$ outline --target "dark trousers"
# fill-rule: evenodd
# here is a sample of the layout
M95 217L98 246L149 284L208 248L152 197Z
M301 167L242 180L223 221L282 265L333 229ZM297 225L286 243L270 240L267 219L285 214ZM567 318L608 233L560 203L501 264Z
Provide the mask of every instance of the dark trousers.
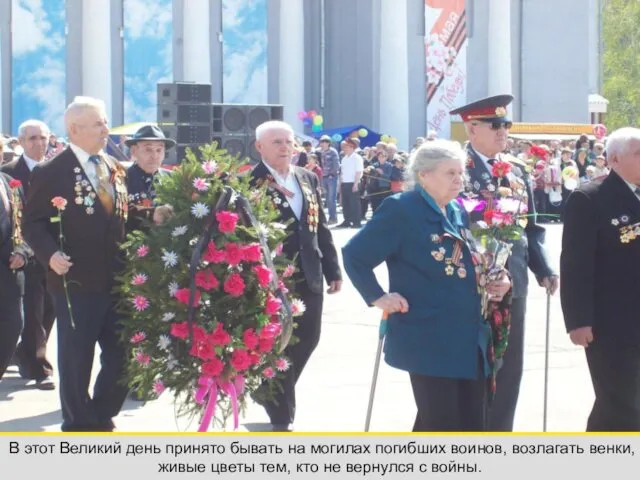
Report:
M596 335L595 340L585 350L595 395L595 401L587 423L587 432L640 432L640 345L625 345L620 342L613 342L600 338Z
M537 214L542 215L536 219L537 222L542 223L546 222L550 219L545 215L549 213L547 204L548 202L548 195L544 189L535 189L533 193L534 193L534 198L535 206Z
M64 294L54 294L54 300L57 316L58 348L58 364L60 380L60 396L63 416L62 431L108 431L113 429L112 418L118 414L128 393L128 389L122 382L125 364L125 350L120 342L114 297L106 293L85 294L71 294L70 298L75 324L75 330L71 326L69 314ZM101 347L101 368L96 381L92 398L88 393L96 343Z
M410 378L416 404L418 411L412 432L473 432L486 430L487 408L487 382L480 371L477 380L470 380L427 376L410 373Z
M0 377L1 379L11 361L22 327L22 320L20 308L21 297L17 294L13 295L3 294L0 287Z
M512 299L511 312L511 327L509 335L508 344L503 360L502 366L498 372L496 382L496 393L490 410L488 430L492 432L506 432L513 431L513 426L516 408L518 400L523 371L524 337L524 330L526 307L526 297Z
M360 226L362 217L361 212L361 200L358 192L353 192L353 183L343 183L341 186L341 197L344 220L344 222L352 225L353 226Z
M16 355L18 359L21 375L27 378L38 380L53 375L53 368L46 356L47 343L55 318L53 299L46 287L46 275L41 269L36 270L30 265L25 272L25 292L23 300L24 324L20 342L16 350Z
M317 346L320 338L323 301L323 294L311 292L303 281L296 289L296 295L304 302L306 309L302 316L295 319L298 325L292 334L298 338L298 342L287 347L283 354L290 360L290 367L285 373L281 384L282 392L276 387L274 400L262 403L273 424L288 424L294 421L296 409L295 386L311 355Z

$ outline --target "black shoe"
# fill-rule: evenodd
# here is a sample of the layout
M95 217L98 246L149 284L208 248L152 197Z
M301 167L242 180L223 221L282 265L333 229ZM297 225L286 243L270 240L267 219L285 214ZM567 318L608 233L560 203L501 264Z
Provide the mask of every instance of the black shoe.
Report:
M294 431L294 427L292 423L287 423L285 424L271 424L272 426L272 431L275 432L292 432Z
M344 222L334 227L337 228L348 228L350 227L350 223L348 222Z
M51 377L49 376L37 380L35 385L37 389L44 390L53 390L56 388L55 383Z

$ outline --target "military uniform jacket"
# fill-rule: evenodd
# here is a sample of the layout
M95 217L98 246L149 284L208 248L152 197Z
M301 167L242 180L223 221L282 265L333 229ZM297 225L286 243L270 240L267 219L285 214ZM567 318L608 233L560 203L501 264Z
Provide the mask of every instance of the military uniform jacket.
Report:
M580 187L571 194L566 202L561 259L561 281L560 296L567 331L586 326L593 327L595 339L613 339L617 343L640 345L640 321L638 311L638 301L640 294L640 201L620 176L612 171L609 176Z
M299 221L289 206L287 196L277 187L277 183L264 163L260 162L252 171L252 184L258 187L265 186L267 195L271 196L281 215L281 220L285 223L292 220L288 228L288 236L283 246L283 253L289 258L297 257L297 266L301 273L302 278L313 293L323 293L323 275L327 282L341 280L341 271L336 249L322 208L319 192L319 181L316 175L300 167L291 166L292 172L298 183L303 196L302 214Z
M154 174L148 174L136 164L132 164L127 170L127 186L130 216L127 225L127 231L143 228L143 219L152 220L154 210L156 205L155 200L156 196L155 185L163 177L169 174L170 172L161 168Z
M535 209L531 187L530 180L522 162L511 156L498 155L497 160L506 161L512 165L511 171L507 174L506 179L497 180L487 168L484 162L469 144L468 148L467 177L465 183L465 194L475 195L481 199L489 197L497 200L499 193L499 187L505 187L520 192L520 199L527 207L520 224L524 226L524 233L520 239L512 242L512 253L507 264L512 280L512 298L526 297L528 288L528 269L529 267L540 281L544 278L555 274L549 263L544 246L546 230L535 222ZM483 210L469 214L469 222L473 223L483 219Z
M0 219L0 296L14 297L21 294L24 284L24 277L8 267L10 258L14 252L13 232L15 227L13 215L13 206L11 201L12 193L9 184L11 177L6 174L0 173L0 181L3 185L8 197L9 205L9 210L6 212L7 216L4 220ZM23 198L20 193L21 202Z
M51 160L40 164L32 171L30 188L23 214L23 232L25 239L38 259L47 270L47 286L54 293L64 293L62 277L50 270L49 261L53 254L61 250L71 257L73 265L66 276L72 291L83 293L103 293L111 291L114 281L114 275L121 267L121 254L118 244L124 240L128 211L126 183L126 170L113 158L106 155L111 173L111 180L115 197L113 214L109 215L95 195L90 182L73 151L68 148ZM68 201L60 223L50 221L58 213L50 201L58 195ZM64 235L64 247L61 248L59 238L61 224Z

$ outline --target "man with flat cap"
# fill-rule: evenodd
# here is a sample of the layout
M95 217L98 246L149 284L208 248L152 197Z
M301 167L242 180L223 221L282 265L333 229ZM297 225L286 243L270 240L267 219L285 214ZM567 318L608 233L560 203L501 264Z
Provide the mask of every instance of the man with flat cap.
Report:
M503 153L507 146L508 132L512 124L507 114L507 108L514 98L510 95L499 95L483 99L453 110L449 114L461 116L469 141L468 145L467 180L465 184L465 195L487 201L481 211L470 212L470 223L484 220L487 210L498 208L498 200L506 195L516 201L510 203L528 206L518 221L525 231L520 239L512 241L512 252L507 264L512 280L511 329L502 365L497 375L497 386L489 417L489 431L512 431L523 369L524 331L528 285L528 267L535 274L540 285L547 289L548 294L554 294L558 287L558 277L550 265L544 248L545 234L544 228L536 224L531 183L525 168L526 164L513 156ZM499 161L498 166L510 165L506 168L493 168Z
M138 211L138 215L132 216L127 225L128 230L142 228L142 217L151 220L156 195L155 186L157 181L161 180L163 176L168 175L169 171L161 167L165 157L165 152L177 145L174 140L166 138L163 132L156 125L144 125L133 136L125 141L125 145L130 149L130 153L133 163L127 170L127 187L129 195L129 210Z

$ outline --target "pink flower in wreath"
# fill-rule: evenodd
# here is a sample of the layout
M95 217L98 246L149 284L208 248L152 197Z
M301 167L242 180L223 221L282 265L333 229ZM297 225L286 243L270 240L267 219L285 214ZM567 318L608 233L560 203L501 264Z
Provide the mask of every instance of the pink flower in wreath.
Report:
M257 264L252 269L257 278L259 284L261 288L267 288L271 282L273 278L272 272L266 265L262 264Z
M237 273L232 273L224 283L224 291L233 297L239 297L244 293L245 289L245 283L241 275Z
M226 255L224 250L218 250L214 242L210 241L207 246L207 250L203 255L203 260L207 262L216 264L221 263L226 260Z
M261 353L266 353L270 352L273 348L274 344L274 339L272 338L260 338L259 341L258 351Z
M201 192L207 191L209 187L209 186L208 182L204 179L199 177L193 180L193 185L195 189Z
M243 260L247 262L255 263L260 261L262 257L262 251L259 243L252 243L243 247Z
M249 352L250 361L252 366L254 366L260 364L262 359L262 355L256 352Z
M270 379L274 378L276 374L272 367L268 367L264 369L262 373L265 378Z
M132 277L131 284L135 286L139 286L144 284L146 283L148 279L147 275L143 274L137 274Z
M184 288L176 291L175 295L174 295L177 300L185 305L189 305L190 293L190 289ZM194 296L193 305L197 306L200 302L201 298L201 294L200 291L196 290Z
M207 269L196 273L195 278L195 282L197 287L201 288L206 291L209 291L218 288L220 284L219 280L216 278L212 271Z
M243 250L241 246L236 243L228 243L225 247L225 252L226 262L231 266L236 266L240 264L244 259Z
M247 351L243 349L236 349L232 354L230 362L233 368L238 371L243 371L251 366L251 359Z
M216 377L222 372L224 368L224 363L217 357L215 357L202 364L202 374L211 377Z
M282 301L270 294L269 294L265 303L265 311L268 315L272 315L278 313L282 306Z
M285 358L280 358L275 361L275 365L277 370L283 372L288 370L290 365L288 360Z
M180 322L171 324L170 330L170 334L177 338L184 339L188 338L189 334L189 328L187 322Z
M271 322L264 326L261 330L259 336L262 339L273 339L280 335L282 328L280 322Z
M289 264L285 269L282 276L284 277L282 278L288 278L292 276L295 272L295 266L291 264Z
M136 344L140 343L146 339L146 334L142 331L135 333L130 339L130 343L132 344Z
M283 244L281 243L277 245L274 251L274 252L276 256L280 256L282 254L283 250Z
M157 395L159 395L164 392L165 388L165 386L162 380L156 380L153 385L153 392Z
M243 332L243 340L245 347L249 350L254 350L258 347L259 338L252 327L248 329Z
M218 230L222 233L232 233L235 231L237 223L239 218L238 214L232 212L226 211L221 211L216 213L216 219L218 222Z
M139 258L143 258L144 257L148 254L150 250L148 246L143 244L136 250L136 253Z
M285 284L282 280L280 280L278 281L278 285L279 289L285 294L290 292L289 291Z
M65 209L67 204L67 200L64 198L60 196L55 196L51 201L53 206L60 211L66 210Z
M147 298L141 295L136 295L132 300L133 305L136 310L140 312L141 312L147 309L150 305L150 304Z
M139 351L135 353L135 359L140 365L147 366L150 364L151 359L149 355L141 351Z
M216 353L211 343L207 342L194 342L189 352L191 356L198 358L202 360L210 360L216 357Z
M219 322L216 327L216 328L209 336L210 342L215 346L223 346L227 345L232 341L231 337L224 329L223 323Z

